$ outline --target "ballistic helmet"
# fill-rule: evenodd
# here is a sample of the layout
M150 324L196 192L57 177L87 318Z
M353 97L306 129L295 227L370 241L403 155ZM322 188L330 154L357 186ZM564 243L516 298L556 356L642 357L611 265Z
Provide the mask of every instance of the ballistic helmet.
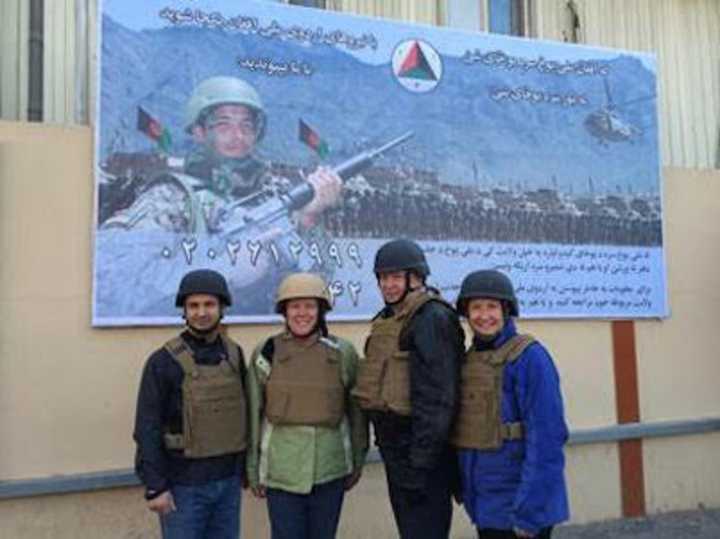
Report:
M423 252L420 246L416 243L410 240L404 239L397 239L386 243L380 247L376 254L374 264L374 273L402 271L413 271L423 278L430 274L430 270Z
M324 311L331 311L331 298L324 280L318 275L310 273L295 273L286 277L280 284L277 291L276 304L276 313L283 313L285 304L289 299L312 298L319 300L320 304Z
M183 125L186 132L190 133L195 125L199 123L212 107L220 105L242 105L251 109L256 114L257 129L256 140L261 140L264 135L266 120L263 104L258 93L253 86L239 78L223 76L207 78L199 84L195 89L186 106Z
M466 316L467 303L472 299L477 298L487 298L505 301L509 304L509 316L518 316L519 312L519 308L513 285L509 278L502 272L495 270L481 270L470 273L466 276L462 282L459 295L457 301L457 311Z
M176 307L184 307L186 297L193 294L208 294L216 296L224 306L230 306L232 303L231 295L225 278L219 273L215 271L207 269L199 269L187 273L183 277L180 283L176 297Z

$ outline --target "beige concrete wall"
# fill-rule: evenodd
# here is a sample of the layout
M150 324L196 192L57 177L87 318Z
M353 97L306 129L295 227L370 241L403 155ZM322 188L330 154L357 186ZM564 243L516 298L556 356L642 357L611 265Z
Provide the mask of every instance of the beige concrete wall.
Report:
M0 480L39 478L55 475L130 468L134 449L130 437L140 370L147 354L177 330L173 328L92 329L90 325L93 199L91 130L0 122L0 318ZM717 353L720 335L712 331L720 320L719 253L720 173L665 169L667 252L672 317L668 320L637 322L642 417L646 420L683 419L720 414ZM520 324L543 340L553 352L561 373L569 422L572 428L600 427L616 423L610 324L603 321L535 321ZM57 530L70 526L75 536L111 536L102 530L116 529L118 537L138 537L154 526L133 488L100 493L33 498L0 502L0 537L59 537ZM706 435L647 442L645 471L650 511L703 504L720 506L720 480L717 463L718 435ZM618 457L615 444L571 447L568 451L568 474L574 521L581 522L620 515ZM392 537L385 487L377 470L349 500L346 519L355 518L364 526L376 524ZM275 329L267 326L235 326L229 330L247 349ZM361 345L367 328L366 324L340 324L333 331ZM265 513L248 502L245 516Z
M107 539L160 538L156 517L146 510L142 498L142 490L138 488L108 490L97 493L86 493L0 501L0 537L43 539L73 539L89 537ZM397 537L387 496L383 468L378 463L368 466L359 484L346 496L338 536L347 539L393 539ZM269 526L265 504L245 491L242 502L242 537L249 539L269 537ZM452 539L471 539L475 537L468 520L461 509L456 506L451 534Z
M616 423L611 327L607 321L530 321L520 322L521 329L539 337L552 353L560 374L568 424L571 430L608 426ZM621 514L619 456L617 444L609 443L589 446L576 446L567 449L567 477L573 523L580 523L617 517Z
M691 509L696 509L700 504L711 507L720 507L720 432L677 438L670 438L647 440L644 444L644 465L646 481L646 494L647 512L652 513Z
M665 196L665 237L671 317L663 321L646 321L636 323L641 417L648 421L720 416L720 270L720 172L710 170L666 169ZM646 487L648 512L695 508L698 503L720 504L720 432L709 435L647 441L644 446Z

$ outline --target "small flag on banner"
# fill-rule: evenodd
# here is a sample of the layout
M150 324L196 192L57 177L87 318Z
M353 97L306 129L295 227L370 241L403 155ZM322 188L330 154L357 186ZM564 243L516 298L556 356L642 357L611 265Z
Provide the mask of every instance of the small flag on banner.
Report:
M319 134L301 119L299 119L299 140L307 145L311 148L322 158L326 157L329 152L329 147L325 141L320 138Z
M167 153L172 145L172 142L169 130L161 125L159 121L154 118L141 107L138 107L137 129L145 134L154 141L156 141L161 150Z

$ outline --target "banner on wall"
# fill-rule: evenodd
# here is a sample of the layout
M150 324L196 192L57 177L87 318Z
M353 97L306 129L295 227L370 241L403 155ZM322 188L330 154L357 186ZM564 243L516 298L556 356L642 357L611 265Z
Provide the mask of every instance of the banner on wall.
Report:
M372 268L374 252L386 240L402 236L419 241L433 270L429 281L453 301L463 276L475 269L496 268L508 273L516 284L523 318L663 317L667 315L657 123L656 62L650 55L390 22L268 2L236 2L228 0L104 0L100 15L99 108L96 139L96 213L93 322L95 326L165 324L178 321L173 299L181 276L191 269L212 268L227 276L235 300L227 315L230 322L259 322L274 319L274 291L284 275L298 270L322 273L334 297L334 319L365 320L382 306Z

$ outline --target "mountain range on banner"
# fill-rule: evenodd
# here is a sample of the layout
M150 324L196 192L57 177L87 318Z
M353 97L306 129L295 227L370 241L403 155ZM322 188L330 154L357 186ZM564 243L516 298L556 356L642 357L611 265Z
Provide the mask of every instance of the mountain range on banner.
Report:
M415 138L379 161L386 165L408 165L437 172L442 182L471 183L477 175L500 183L522 181L530 188L547 187L554 175L560 190L573 185L578 192L584 189L591 174L600 186L631 182L636 191L658 192L657 126L653 99L623 111L629 121L644 128L644 134L632 142L600 145L582 125L587 115L607 104L602 77L564 77L543 75L533 71L522 74L463 63L462 58L443 56L443 75L437 86L429 93L410 93L395 80L390 65L368 65L345 51L325 45L309 47L252 36L241 36L196 28L169 28L137 32L129 30L104 15L101 66L100 160L113 151L151 151L151 141L136 129L136 111L140 106L170 131L174 152L181 156L191 148L191 140L181 131L184 106L197 81L220 74L241 77L258 88L268 116L266 135L260 145L261 156L303 166L315 164L320 158L298 140L298 122L300 117L319 132L332 150L325 161L334 163L412 129ZM611 61L611 73L608 79L616 104L655 94L655 75L637 58L624 54ZM519 86L586 95L592 104L578 107L493 102L488 96L490 89ZM259 58L304 62L312 68L312 76L271 76L239 67L238 60ZM423 63L417 56L408 73L423 76ZM533 57L543 53L536 48L527 54Z

